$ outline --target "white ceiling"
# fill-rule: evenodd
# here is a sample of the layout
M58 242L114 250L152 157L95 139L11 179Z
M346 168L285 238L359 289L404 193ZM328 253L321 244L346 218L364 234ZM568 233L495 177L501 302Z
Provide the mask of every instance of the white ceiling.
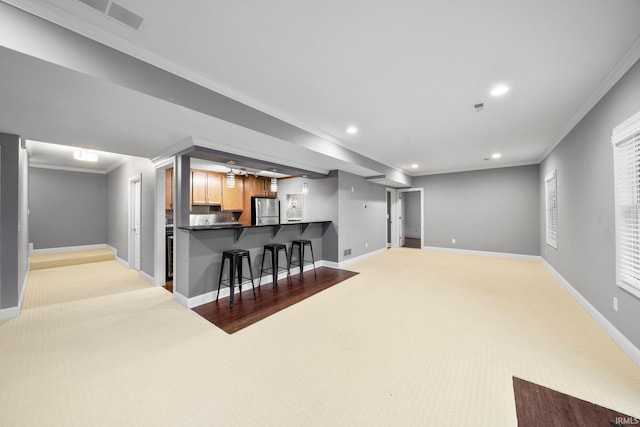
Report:
M7 2L226 95L333 142L412 175L536 163L553 147L640 55L640 0L541 0L533 1L489 0L373 2L369 0L295 2L282 0L231 2L195 0L188 2L160 2L137 0L118 0L119 4L145 18L138 32L76 0L16 0ZM270 155L313 170L341 169L372 176L376 171L311 151L286 141L261 134L127 89L36 61L27 69L11 66L3 59L14 53L0 50L3 92L17 92L0 101L0 130L19 131L26 137L73 145L84 138L85 144L126 154L151 157L190 136L259 155ZM495 83L507 83L512 90L500 99L487 95ZM43 120L27 122L22 116L31 110ZM345 128L353 123L361 130L355 135L346 135ZM485 110L476 114L471 105L484 101ZM484 160L496 151L503 153L500 160ZM36 82L53 71L53 77ZM22 66L31 59L19 59ZM61 80L65 86L50 84Z

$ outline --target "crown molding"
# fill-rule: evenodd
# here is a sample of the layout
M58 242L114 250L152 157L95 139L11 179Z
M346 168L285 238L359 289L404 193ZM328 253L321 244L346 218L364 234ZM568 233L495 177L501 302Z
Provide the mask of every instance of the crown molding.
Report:
M611 89L629 70L640 58L640 37L616 65L612 69L607 75L594 92L572 118L561 130L551 145L549 145L540 158L538 162L542 162L571 131L587 114Z
M108 171L91 169L80 168L61 166L39 163L30 161L29 167L35 168L56 170L60 170L65 171L87 173L100 174L105 175L109 173Z

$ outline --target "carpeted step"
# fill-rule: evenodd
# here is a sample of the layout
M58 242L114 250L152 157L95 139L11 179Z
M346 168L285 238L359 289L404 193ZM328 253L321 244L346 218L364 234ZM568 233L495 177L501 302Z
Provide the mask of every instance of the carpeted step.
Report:
M30 259L30 270L34 270L59 267L64 266L106 261L115 259L115 254L112 250L105 248L97 249L47 253L31 254Z

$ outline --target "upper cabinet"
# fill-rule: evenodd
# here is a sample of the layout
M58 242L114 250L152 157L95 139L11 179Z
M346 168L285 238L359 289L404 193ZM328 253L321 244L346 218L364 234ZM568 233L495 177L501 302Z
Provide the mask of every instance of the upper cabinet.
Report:
M191 170L191 203L196 204L207 205L222 204L222 174L218 173L199 170Z
M223 210L244 210L244 202L243 198L244 194L244 185L246 177L240 176L235 176L235 187L231 188L227 187L226 185L222 186L222 204Z
M173 167L165 170L165 210L169 211L173 211L173 190L174 186L173 181Z
M191 169L191 186L190 198L193 212L193 206L202 206L219 205L221 210L244 211L240 221L250 222L251 196L272 197L277 197L277 192L271 192L271 182L269 177L257 177L253 175L235 175L235 187L229 189L226 185L226 174L222 173L196 169ZM166 192L167 196L166 205L167 210L173 210L173 186L167 184ZM169 172L167 172L167 183L171 182L172 178L169 178ZM170 169L172 177L174 171ZM198 208L199 212L204 208Z
M271 192L271 179L267 177L258 176L260 177L253 177L254 179L253 185L251 189L251 196L276 197L277 197L277 192Z

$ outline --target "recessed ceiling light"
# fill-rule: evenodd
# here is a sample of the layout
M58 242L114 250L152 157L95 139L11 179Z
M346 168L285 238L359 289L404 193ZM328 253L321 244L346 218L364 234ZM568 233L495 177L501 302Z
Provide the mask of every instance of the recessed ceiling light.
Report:
M495 153L490 156L494 159L498 159L501 158L501 154L499 153Z
M347 134L348 134L352 135L357 133L358 132L358 128L357 127L352 125L352 126L347 127L346 130Z
M505 94L509 91L509 87L505 85L500 85L496 86L491 90L490 95L495 97L500 96Z
M415 169L418 168L418 164L415 164L415 163L411 165L411 168Z
M97 153L80 150L81 151L74 151L74 156L73 154L74 159L81 161L93 162L97 162L98 161L98 157Z

